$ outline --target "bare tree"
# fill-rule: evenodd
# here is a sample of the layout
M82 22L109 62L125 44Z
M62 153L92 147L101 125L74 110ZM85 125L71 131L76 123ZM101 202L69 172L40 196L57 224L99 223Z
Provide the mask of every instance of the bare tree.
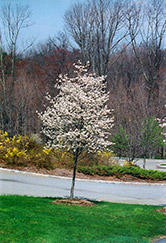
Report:
M166 6L164 0L152 0L150 4L144 4L142 9L140 5L135 5L131 10L128 15L127 22L128 20L128 25L129 33L135 55L142 71L143 76L146 82L146 88L148 92L148 101L149 105L158 98L158 93L159 87L158 82L160 78L159 73L160 68L162 63L164 59L163 57L162 46L164 41L164 37L166 30ZM137 33L137 35L134 34Z
M136 83L132 83L129 85L131 86L126 88L126 84L122 81L124 80L122 78L117 85L116 89L112 86L110 97L110 105L111 103L114 110L115 120L115 125L114 127L115 131L119 131L119 127L123 127L124 130L127 135L128 145L128 147L126 151L126 157L128 157L129 161L133 161L135 158L141 154L141 150L140 143L141 139L140 132L142 125L143 122L148 115L148 111L147 98L144 87L144 82Z
M50 40L55 46L56 47L63 49L69 50L71 46L71 44L69 40L66 32L62 31L60 32L58 32L58 33L54 38L50 38Z
M14 80L15 63L16 55L18 47L18 45L17 47L19 37L21 30L22 30L32 25L30 21L31 13L29 6L20 5L16 5L13 7L9 4L2 7L1 11L1 15L0 17L2 21L3 27L4 41L6 41L6 45L7 51L11 56L11 75ZM25 47L21 52L22 53L30 47L32 46L33 42L33 41Z
M0 18L2 22L2 29L0 39L0 97L1 102L0 111L0 123L1 129L6 130L10 133L13 129L14 123L13 117L14 107L14 82L16 79L15 74L16 62L16 58L18 54L22 53L28 49L33 43L32 41L31 43L21 50L21 48L18 48L18 42L20 35L21 31L31 25L30 19L31 15L31 12L28 6L16 5L13 7L9 4L1 8Z
M106 75L108 71L108 65L110 54L114 52L120 42L126 37L127 33L124 29L125 13L125 6L123 2L117 0L113 1L105 0L92 0L82 4L80 3L74 4L66 13L64 17L65 22L68 30L72 37L79 47L81 51L82 55L82 63L87 63L85 62L90 61L93 69L93 73L96 73L97 76Z

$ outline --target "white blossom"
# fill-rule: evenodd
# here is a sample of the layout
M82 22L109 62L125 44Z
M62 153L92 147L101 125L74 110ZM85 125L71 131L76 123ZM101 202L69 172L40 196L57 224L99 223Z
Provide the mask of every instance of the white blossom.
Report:
M48 93L47 98L50 104L43 113L38 113L43 125L42 131L50 140L47 145L56 148L63 148L74 151L77 149L81 151L85 150L89 152L107 148L111 143L109 139L110 135L110 131L113 125L112 110L108 108L106 104L108 100L109 96L105 91L105 76L101 77L95 77L91 74L87 74L87 67L82 66L80 63L75 66L75 77L69 79L67 75L60 75L56 86L59 90L59 94L52 99Z
M158 121L159 125L159 126L163 128L163 142L166 143L166 117L165 117L162 119L157 118L156 120Z

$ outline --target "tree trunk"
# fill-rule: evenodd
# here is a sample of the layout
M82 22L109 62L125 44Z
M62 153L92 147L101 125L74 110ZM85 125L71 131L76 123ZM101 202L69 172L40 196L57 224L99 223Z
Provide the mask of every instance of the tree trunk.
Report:
M162 158L164 158L166 154L166 147L164 146L163 145L162 152Z
M145 169L146 160L146 156L144 154L143 165L143 169Z
M73 152L74 164L73 173L72 184L70 194L70 199L73 199L74 197L74 191L75 183L76 171L78 156L78 150L77 148L75 152Z

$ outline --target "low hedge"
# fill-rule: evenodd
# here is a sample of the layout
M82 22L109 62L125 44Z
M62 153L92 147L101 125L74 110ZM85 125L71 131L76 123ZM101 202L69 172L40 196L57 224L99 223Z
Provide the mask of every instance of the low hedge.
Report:
M95 176L93 175L106 176L115 176L118 178L119 178L125 175L129 175L133 176L137 178L151 180L155 180L162 181L166 180L166 172L159 171L155 170L148 170L140 168L133 166L128 166L128 167L117 165L113 166L97 165L99 166L88 167L84 167L78 166L77 172L81 172L84 174Z

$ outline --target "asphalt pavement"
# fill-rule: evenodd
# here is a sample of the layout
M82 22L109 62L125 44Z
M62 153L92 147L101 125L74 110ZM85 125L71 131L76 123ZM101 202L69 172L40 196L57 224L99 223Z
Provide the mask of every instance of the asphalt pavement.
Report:
M114 182L110 181L94 180L76 179L75 192L75 196L80 198L84 198L92 200L125 203L136 204L159 205L166 205L166 183L146 183L124 182ZM71 178L43 175L38 174L5 169L0 169L0 195L26 195L30 196L53 197L69 197L70 190L71 184Z
M153 242L156 243L166 243L166 238L164 239L163 239Z

